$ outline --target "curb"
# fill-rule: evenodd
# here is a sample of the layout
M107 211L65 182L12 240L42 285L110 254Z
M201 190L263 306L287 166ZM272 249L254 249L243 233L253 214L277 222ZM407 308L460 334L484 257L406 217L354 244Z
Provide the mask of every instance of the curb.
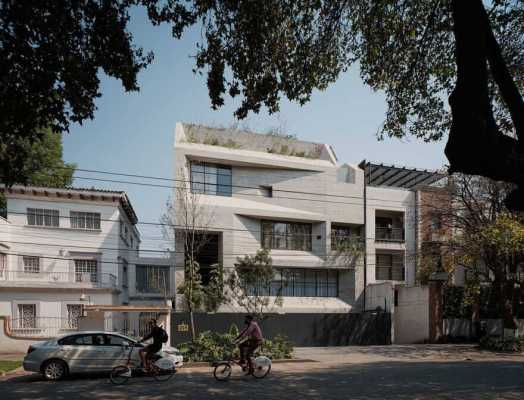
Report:
M310 359L277 359L272 361L273 364L294 363L313 363L318 362L318 361ZM211 367L213 363L211 362L185 362L181 368L203 367Z

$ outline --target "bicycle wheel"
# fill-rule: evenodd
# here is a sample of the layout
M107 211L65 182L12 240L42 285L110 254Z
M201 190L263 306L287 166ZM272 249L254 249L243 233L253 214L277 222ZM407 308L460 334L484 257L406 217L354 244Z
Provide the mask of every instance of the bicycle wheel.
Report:
M227 362L219 362L215 367L213 372L214 376L217 381L225 381L229 379L231 375L232 371L232 369L231 365Z
M114 384L119 385L126 383L131 376L131 370L128 366L124 365L120 365L113 368L111 372L109 377L111 382Z
M176 371L175 367L173 366L172 368L164 369L156 367L155 368L153 374L153 376L156 381L163 382L167 381L173 377L175 375Z
M261 379L267 376L271 370L271 365L266 365L268 366L263 366L255 367L252 373L253 377L258 378L256 379Z

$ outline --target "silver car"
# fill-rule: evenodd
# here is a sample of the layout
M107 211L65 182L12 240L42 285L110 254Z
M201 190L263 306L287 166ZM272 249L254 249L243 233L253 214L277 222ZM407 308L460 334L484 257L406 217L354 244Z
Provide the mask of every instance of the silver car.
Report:
M139 365L140 361L138 351L143 345L128 337L114 332L92 331L78 332L44 342L35 343L30 346L23 362L24 371L39 372L48 380L58 380L69 374L101 372L109 371L115 366L126 363L130 351L132 351L131 359ZM183 357L176 348L164 345L159 355L170 359L178 368L183 362ZM128 347L131 343L135 347Z

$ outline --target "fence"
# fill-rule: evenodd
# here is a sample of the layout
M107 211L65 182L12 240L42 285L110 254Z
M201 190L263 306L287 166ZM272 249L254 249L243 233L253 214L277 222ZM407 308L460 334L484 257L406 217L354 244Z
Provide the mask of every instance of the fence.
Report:
M43 284L63 284L65 283L81 287L106 288L115 288L117 285L117 279L115 275L106 273L72 272L39 271L33 272L22 270L4 270L0 275L0 285L7 283L14 283L18 282L22 283Z
M380 227L376 227L375 234L375 239L383 241L391 241L404 242L404 228L392 228Z
M351 313L309 314L303 313L283 314L270 314L267 319L261 322L264 337L271 339L280 334L284 335L297 346L333 346L356 345L383 345L391 343L391 317L389 313L381 312L367 312L363 313ZM194 317L197 330L201 332L208 330L218 332L227 332L233 323L239 328L243 327L243 314L235 313L220 313L212 314L196 313ZM190 340L189 319L187 313L173 313L172 318L172 344L177 344Z
M50 338L76 331L78 330L78 318L41 317L27 317L23 318L10 319L10 331L13 336L21 338Z

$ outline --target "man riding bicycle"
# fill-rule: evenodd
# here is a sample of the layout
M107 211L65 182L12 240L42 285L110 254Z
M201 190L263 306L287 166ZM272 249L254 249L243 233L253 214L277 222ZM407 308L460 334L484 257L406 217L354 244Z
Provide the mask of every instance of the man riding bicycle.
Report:
M154 342L150 344L139 350L139 355L143 366L145 370L150 370L150 359L153 355L161 350L166 334L163 328L157 325L157 321L155 319L151 319L148 324L149 329L149 333L141 339L138 343L143 342L152 338Z
M240 356L240 360L239 364L243 367L246 363L246 358L249 373L253 373L252 357L255 351L262 343L263 339L262 332L258 324L256 323L251 315L246 315L244 322L246 327L238 336L234 341L235 345L239 343ZM243 338L247 338L247 340L241 343L240 342Z

